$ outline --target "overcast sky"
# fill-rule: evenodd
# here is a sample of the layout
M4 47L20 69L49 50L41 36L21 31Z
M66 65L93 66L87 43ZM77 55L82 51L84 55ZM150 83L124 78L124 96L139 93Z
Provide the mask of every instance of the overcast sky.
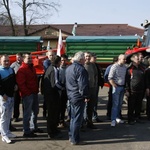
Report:
M139 27L141 28L141 23L145 22L144 21L144 20L149 19L150 21L150 0L59 0L61 6L58 13L53 13L53 16L48 18L43 21L44 23L57 24L73 24L76 22L79 24L128 24L132 26ZM56 1L54 0L50 0L54 2ZM18 10L16 10L17 12L18 14Z

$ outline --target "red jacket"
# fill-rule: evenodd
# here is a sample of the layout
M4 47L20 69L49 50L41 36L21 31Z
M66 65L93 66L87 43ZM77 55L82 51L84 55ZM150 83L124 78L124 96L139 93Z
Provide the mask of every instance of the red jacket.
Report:
M16 79L19 89L20 92L22 97L31 95L32 94L37 94L38 92L38 81L37 76L35 71L35 67L34 69L33 65L30 65L26 64L23 62L19 69L17 73Z

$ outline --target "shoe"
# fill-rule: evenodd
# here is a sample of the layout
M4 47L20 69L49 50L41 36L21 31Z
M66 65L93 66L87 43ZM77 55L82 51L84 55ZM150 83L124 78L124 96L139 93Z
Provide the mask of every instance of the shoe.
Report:
M58 139L62 138L62 135L60 134L48 134L48 139Z
M87 128L93 129L97 129L97 127L92 124L87 124Z
M43 133L44 131L42 129L38 128L37 129L33 129L32 132L35 133Z
M8 143L6 144L10 144L12 142L7 136L3 136L2 139L2 141Z
M17 137L17 136L11 133L10 133L6 135L8 136L6 137L13 138Z
M70 144L74 146L77 145L86 145L88 143L81 141L77 143L70 142L72 143Z
M98 118L94 119L92 119L92 120L93 123L104 122Z
M116 125L116 121L114 119L111 123L111 127L115 127Z
M10 129L10 131L16 131L17 129L13 126L11 124Z
M32 132L28 134L24 133L23 136L24 137L30 138L35 137L37 137L37 135Z
M117 123L123 124L124 122L124 121L118 118L116 120Z

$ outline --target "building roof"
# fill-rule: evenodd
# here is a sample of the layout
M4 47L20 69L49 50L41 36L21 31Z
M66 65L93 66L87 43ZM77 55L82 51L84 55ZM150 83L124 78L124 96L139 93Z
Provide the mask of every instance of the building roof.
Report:
M121 36L128 35L137 35L142 36L144 32L145 31L141 28L134 27L127 24L78 24L76 30L76 35L83 36L118 36L123 35ZM28 28L28 35L30 36L34 36L42 31L47 30L45 29L51 28L54 30L59 31L60 28L62 32L62 33L68 35L72 35L72 32L73 24L45 24L41 25L33 25L27 26ZM0 36L10 36L12 35L11 28L10 26L0 26L1 30L0 31ZM22 36L24 35L23 26L21 25L16 25L15 28L17 32L17 36ZM43 38L50 38L50 39L58 37L58 36L49 36L42 35Z

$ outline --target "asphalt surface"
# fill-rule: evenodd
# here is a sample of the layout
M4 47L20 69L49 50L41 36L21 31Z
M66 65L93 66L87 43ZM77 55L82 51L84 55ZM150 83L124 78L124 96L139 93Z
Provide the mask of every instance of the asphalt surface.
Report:
M72 146L68 140L68 132L67 128L61 128L62 134L62 138L53 140L49 140L47 137L46 128L46 121L42 116L42 97L40 94L39 98L41 103L40 104L40 112L38 120L39 126L39 128L43 129L45 133L38 133L38 137L34 138L23 138L22 123L22 121L16 122L12 122L13 124L17 129L18 130L12 133L17 134L17 138L12 139L13 143L11 144L7 144L3 142L0 139L0 150L74 150L72 149L85 150L89 149L96 150L150 150L150 122L146 118L145 113L142 113L142 115L143 123L137 123L134 125L128 125L126 121L127 115L127 105L125 101L124 102L122 111L125 122L124 124L119 124L118 123L116 127L111 127L110 124L110 120L107 120L106 114L106 110L107 98L108 88L106 87L99 91L99 97L98 110L99 118L104 121L100 123L95 123L96 129L91 130L93 129L84 128L84 131L81 132L81 139L87 143L86 145L78 146ZM22 115L20 115L20 119L22 119Z

